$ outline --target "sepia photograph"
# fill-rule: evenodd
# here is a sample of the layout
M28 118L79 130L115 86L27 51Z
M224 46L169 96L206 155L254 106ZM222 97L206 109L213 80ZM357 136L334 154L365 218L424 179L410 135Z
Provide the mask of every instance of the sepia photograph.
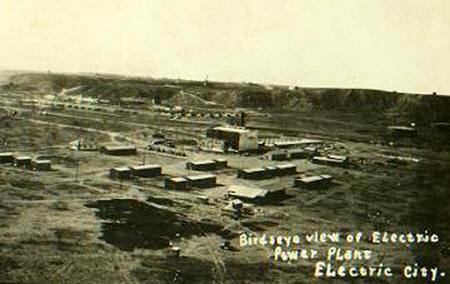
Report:
M0 284L78 284L100 283L161 284L170 283L199 284L310 284L409 284L450 283L450 1L436 0L125 0L0 0Z

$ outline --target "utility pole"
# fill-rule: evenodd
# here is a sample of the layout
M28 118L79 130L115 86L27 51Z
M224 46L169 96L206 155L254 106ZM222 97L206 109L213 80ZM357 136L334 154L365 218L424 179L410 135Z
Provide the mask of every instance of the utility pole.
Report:
M76 169L75 182L78 182L79 178L79 161L75 162L77 163L76 166L77 166Z

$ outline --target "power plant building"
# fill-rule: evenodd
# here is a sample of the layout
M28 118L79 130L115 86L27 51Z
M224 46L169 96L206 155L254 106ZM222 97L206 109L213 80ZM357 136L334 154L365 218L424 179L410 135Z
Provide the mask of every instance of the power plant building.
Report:
M205 136L209 139L218 140L223 142L222 148L224 152L231 150L241 152L250 151L254 151L258 149L258 135L256 131L252 131L241 127L231 127L219 126L208 130Z

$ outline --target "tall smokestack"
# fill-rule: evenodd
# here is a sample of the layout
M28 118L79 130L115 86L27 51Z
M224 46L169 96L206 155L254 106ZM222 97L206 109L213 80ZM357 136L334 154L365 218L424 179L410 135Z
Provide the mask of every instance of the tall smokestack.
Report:
M241 111L240 120L240 126L244 127L246 122L246 116L247 116L245 112Z

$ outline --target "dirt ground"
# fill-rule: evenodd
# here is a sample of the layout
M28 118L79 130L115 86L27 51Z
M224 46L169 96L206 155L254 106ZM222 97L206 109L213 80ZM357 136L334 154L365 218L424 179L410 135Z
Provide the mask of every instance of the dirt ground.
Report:
M383 144L373 132L363 133L354 131L363 128L365 122L353 123L349 120L288 117L250 118L249 127L259 129L261 135L274 136L319 137L324 142L320 147L321 153L348 155L352 164L347 168L314 164L306 159L287 161L295 164L299 173L332 175L335 181L329 189L307 190L294 187L295 175L257 181L242 180L236 177L237 170L286 163L261 159L262 155L219 154L188 151L186 157L148 151L144 149L152 134L161 130L174 139L199 139L207 126L224 122L211 120L173 121L160 116L98 113L88 110L50 110L44 115L38 110L22 106L16 115L1 121L0 138L4 148L24 155L49 158L54 168L48 172L33 171L0 164L0 283L368 283L366 279L313 279L315 260L303 260L293 263L276 262L269 258L271 252L265 247L239 247L239 234L244 232L256 235L292 235L305 232L370 232L374 230L394 232L437 232L442 240L436 245L382 246L365 241L362 247L373 251L374 256L370 261L398 268L407 263L434 264L444 271L450 270L450 231L449 226L450 174L450 152L422 146L413 147L408 143ZM267 189L284 188L287 194L284 199L261 205L249 205L253 213L236 219L223 208L230 202L225 196L229 184L243 184ZM216 171L218 187L179 191L164 189L164 178L201 173L185 169L188 160L205 160L215 158L227 158L228 168ZM127 142L138 146L138 155L118 157L104 155L97 152L76 152L68 149L66 144L80 137L88 137L100 143ZM162 165L163 176L122 181L110 180L108 173L111 167L139 165L145 160L147 164ZM410 280L394 277L374 280L369 283L425 283L423 279ZM170 246L181 247L181 257L170 257ZM228 239L233 250L222 250L219 244ZM317 248L328 244L305 244L302 248ZM199 201L198 196L209 197L209 205ZM413 157L418 161L394 159L394 157ZM352 248L352 244L344 244L342 248Z

